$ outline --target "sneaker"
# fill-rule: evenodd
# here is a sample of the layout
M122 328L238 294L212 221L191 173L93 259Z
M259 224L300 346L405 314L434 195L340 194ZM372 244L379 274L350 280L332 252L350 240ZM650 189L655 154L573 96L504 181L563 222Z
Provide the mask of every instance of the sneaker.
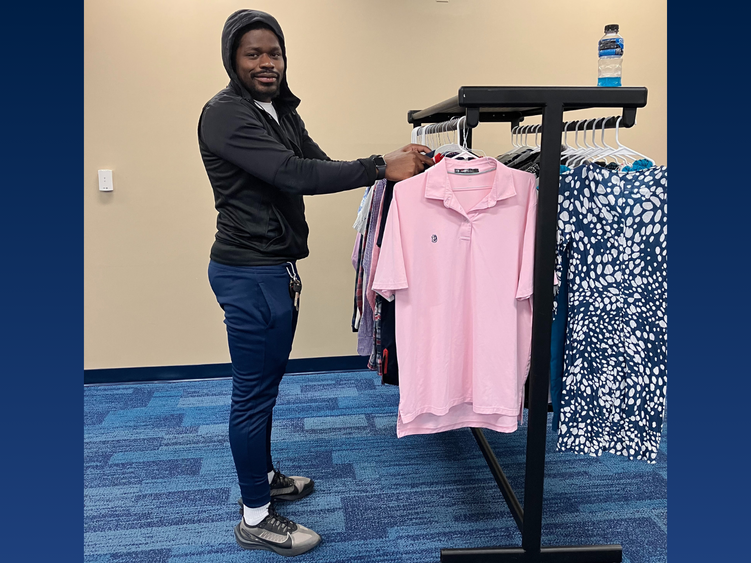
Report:
M311 550L321 542L321 537L317 533L278 514L270 506L269 513L258 525L248 526L243 519L234 527L235 539L240 547L247 550L263 550L272 551L283 556L295 556Z
M287 477L278 470L274 470L275 474L270 485L270 493L272 501L294 501L305 497L312 493L314 489L314 481L309 478L298 476ZM240 508L240 514L243 515L243 502L241 497L238 501Z
M308 477L295 476L287 477L278 470L274 470L274 476L270 485L271 500L284 501L294 501L305 497L314 491L314 481Z

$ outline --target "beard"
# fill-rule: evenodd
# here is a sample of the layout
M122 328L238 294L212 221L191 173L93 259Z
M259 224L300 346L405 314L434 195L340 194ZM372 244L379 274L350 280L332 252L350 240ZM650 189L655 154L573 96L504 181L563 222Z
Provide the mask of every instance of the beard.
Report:
M279 95L281 86L281 77L279 77L275 83L270 85L264 84L260 84L260 85L251 78L242 77L242 82L254 100L263 101L269 101L275 98Z

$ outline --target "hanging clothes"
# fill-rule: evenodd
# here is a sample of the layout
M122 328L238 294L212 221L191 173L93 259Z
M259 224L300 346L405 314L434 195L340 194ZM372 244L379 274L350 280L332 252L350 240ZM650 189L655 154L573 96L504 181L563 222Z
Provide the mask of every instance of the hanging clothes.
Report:
M359 208L357 218L353 226L357 231L351 260L355 273L355 290L352 323L352 330L358 333L357 351L359 355L368 356L368 368L378 373L383 383L398 385L398 370L395 346L393 304L384 302L372 289L373 274L378 260L381 236L393 190L394 182L382 179L367 189Z
M564 370L564 361L568 314L568 284L559 282L554 302L554 317L551 328L550 393L549 406L553 413L551 423L552 430L557 431L560 424L560 409ZM560 257L559 272L565 281L568 270L568 256L564 254Z
M537 196L534 175L503 166L494 159L485 157L463 162L446 157L425 172L395 184L372 289L396 307L396 340L399 350L408 350L399 357L400 400L397 421L397 436L440 432L462 427L481 427L503 432L515 432L521 417L524 385L530 362L532 313L531 297ZM479 174L456 174L461 169L475 169Z
M558 215L557 278L567 291L567 321L557 449L596 456L608 452L654 463L659 448L666 394L667 319L666 314L667 278L667 167L659 166L629 172L613 171L591 163L576 168L561 178ZM565 258L569 268L564 276L562 269Z
M359 264L358 277L359 289L357 297L362 313L361 321L358 328L358 354L364 356L370 356L373 345L373 300L368 298L369 287L371 280L371 264L378 220L378 214L386 180L378 180L369 191L371 197L367 199L368 212L362 228L363 232L361 243L361 259Z
M372 295L374 300L374 309L377 313L377 319L374 323L378 338L374 338L374 345L372 357L376 357L374 366L383 384L399 385L399 368L396 341L395 310L395 302L387 300L373 291L373 282L375 274L372 275L368 295ZM376 236L372 260L372 268L375 273L380 257L380 252L383 242L383 235L396 183L392 181L387 181L384 189L376 232Z

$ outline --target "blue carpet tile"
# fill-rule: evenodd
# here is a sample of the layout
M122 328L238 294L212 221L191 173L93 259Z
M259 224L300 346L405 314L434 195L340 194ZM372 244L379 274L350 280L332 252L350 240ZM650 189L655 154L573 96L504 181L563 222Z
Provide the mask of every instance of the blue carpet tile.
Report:
M373 372L289 375L282 381L272 435L274 459L287 475L304 475L316 479L316 492L299 502L277 504L280 513L321 533L324 541L315 549L294 559L303 563L438 563L441 548L519 546L522 538L469 429L396 439L395 427L399 388L382 385ZM84 563L237 563L282 561L281 557L268 552L241 550L234 541L233 527L240 519L237 501L240 495L228 441L231 380L214 380L85 386L84 527ZM598 458L555 451L555 434L548 432L542 538L544 545L621 544L624 563L661 563L667 561L667 421L656 465L607 454ZM523 505L526 425L511 435L484 431L514 489Z

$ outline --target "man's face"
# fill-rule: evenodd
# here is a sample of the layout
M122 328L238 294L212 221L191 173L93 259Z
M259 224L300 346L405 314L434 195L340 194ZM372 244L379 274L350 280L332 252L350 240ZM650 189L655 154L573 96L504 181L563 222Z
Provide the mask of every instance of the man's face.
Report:
M278 38L275 33L267 29L254 29L244 34L235 54L235 68L239 78L256 101L269 102L278 95L285 67L282 51Z

